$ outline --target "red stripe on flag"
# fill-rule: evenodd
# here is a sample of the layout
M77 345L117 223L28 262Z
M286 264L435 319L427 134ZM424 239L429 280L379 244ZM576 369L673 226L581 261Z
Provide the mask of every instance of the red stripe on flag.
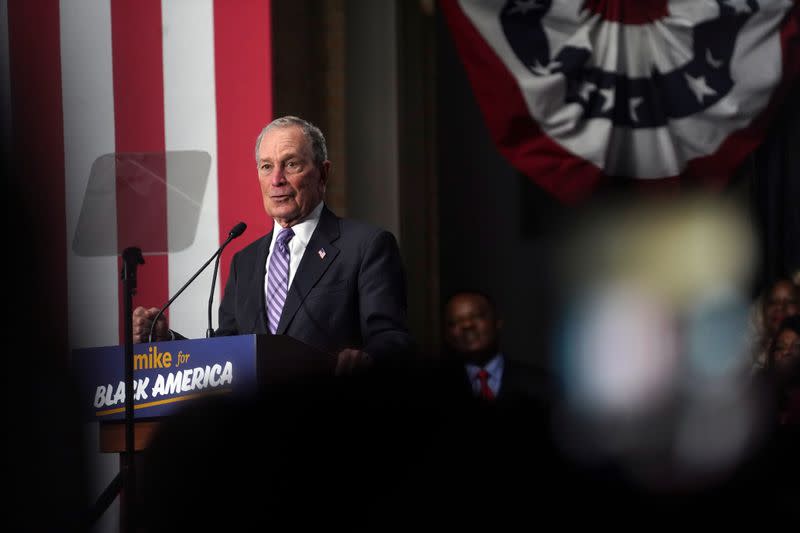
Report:
M238 2L214 1L215 64L218 159L218 192L220 241L224 241L230 228L240 221L246 222L250 228L246 238L233 241L221 260L221 287L225 285L232 255L262 233L271 229L272 221L265 215L258 185L255 158L255 138L272 116L272 77L270 0L251 0Z
M145 253L167 252L168 248L167 235L167 215L165 145L161 1L157 0L115 0L111 5L112 48L116 153L145 154L141 156L127 155L117 160L117 222L118 250L137 245ZM138 269L138 284L135 305L159 306L168 299L168 256L164 254L145 256L146 264ZM120 340L124 342L124 322L121 307L120 312ZM120 304L125 301L120 293Z
M588 10L592 13L599 14L604 20L629 25L642 25L649 24L669 16L668 0L649 0L645 2L638 0L584 0L580 11Z
M67 348L67 267L64 151L59 0L13 1L7 3L7 14L11 87L12 139L11 154L14 184L20 197L11 199L11 212L20 209L24 220L32 223L26 227L22 219L15 222L23 227L9 228L10 232L25 230L25 243L34 246L33 251L21 251L24 256L15 260L14 273L26 276L28 280L12 279L8 281L24 284L25 296L35 302L37 317L47 323L40 323L55 348ZM21 320L28 323L32 317L22 313ZM54 358L62 359L65 353L53 353Z

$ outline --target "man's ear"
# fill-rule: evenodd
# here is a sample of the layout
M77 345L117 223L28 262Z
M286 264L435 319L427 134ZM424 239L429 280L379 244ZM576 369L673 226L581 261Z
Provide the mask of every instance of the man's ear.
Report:
M328 180L331 168L331 163L329 160L325 160L320 167L320 177L322 185L326 187Z
M495 326L497 331L500 331L502 328L504 324L503 320L501 319L497 319L495 322Z

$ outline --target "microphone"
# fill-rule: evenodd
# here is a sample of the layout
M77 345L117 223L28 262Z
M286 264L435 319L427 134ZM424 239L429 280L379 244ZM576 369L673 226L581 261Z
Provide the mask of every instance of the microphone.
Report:
M240 222L231 229L226 240L220 248L216 256L214 271L212 278L212 282L208 306L208 327L206 333L206 338L210 338L214 336L214 332L212 324L212 307L215 289L215 286L222 249L232 240L240 236L245 230L247 226L244 222Z
M226 246L234 239L240 236L245 230L247 226L244 222L240 222L229 231L227 239L224 242L217 250L189 280L182 286L180 290L163 305L152 322L148 337L148 342L153 342L153 337L155 326L158 320L164 312L185 289L202 273L212 260L217 259L214 276L216 279L216 274L219 261L219 257ZM212 285L212 298L209 302L209 329L211 324L211 303L213 300L213 294L215 279Z

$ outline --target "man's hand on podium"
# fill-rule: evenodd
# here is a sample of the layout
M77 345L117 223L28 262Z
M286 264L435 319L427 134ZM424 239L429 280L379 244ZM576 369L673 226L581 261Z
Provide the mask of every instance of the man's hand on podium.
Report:
M372 359L369 354L361 350L348 348L341 351L337 356L337 363L335 371L335 375L348 375L370 367L372 363Z
M133 311L132 321L133 339L133 343L141 343L149 341L148 337L153 320L160 310L154 307L147 309L140 306ZM167 341L172 339L165 317L162 315L159 319L153 334L153 341Z

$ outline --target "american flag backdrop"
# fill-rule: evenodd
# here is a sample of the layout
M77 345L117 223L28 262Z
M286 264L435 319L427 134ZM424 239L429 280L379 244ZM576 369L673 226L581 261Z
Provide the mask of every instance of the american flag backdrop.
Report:
M762 141L767 125L800 72L800 4L789 0L441 0L442 9L494 143L512 165L564 202L576 202L609 183L666 186L697 184L718 188L726 183L742 160Z
M72 246L92 166L99 156L115 153L201 151L211 156L194 242L184 250L148 255L139 270L138 292L133 305L160 306L208 259L236 222L245 220L250 230L227 248L223 258L213 318L233 253L272 227L261 204L253 155L255 138L272 115L270 0L2 0L2 16L4 140L13 152L15 177L34 201L46 257L56 275L48 281L49 304L69 317L63 325L53 324L55 335L60 326L71 347L117 344L121 341L119 261L116 256L92 257L77 254ZM212 267L171 306L171 326L189 337L204 335ZM134 243L144 248L169 247L170 240L187 223L174 213L165 195L143 211L156 218L162 234L154 236L157 243ZM127 205L117 190L116 212L137 213L137 205ZM103 229L114 232L116 221L112 212ZM170 182L170 170L165 162L164 174Z

